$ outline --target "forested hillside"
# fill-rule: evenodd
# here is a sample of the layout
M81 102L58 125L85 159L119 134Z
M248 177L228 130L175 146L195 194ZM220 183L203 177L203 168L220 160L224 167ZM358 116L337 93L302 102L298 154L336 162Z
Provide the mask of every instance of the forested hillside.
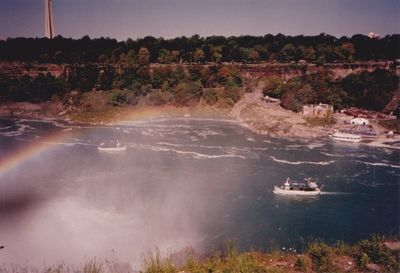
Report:
M0 60L7 61L14 61L58 63L78 63L97 62L104 63L108 62L133 64L185 62L189 63L220 62L257 62L266 61L287 62L303 60L320 64L328 62L342 62L378 60L394 60L400 58L400 34L388 35L381 39L373 38L359 34L351 37L336 37L322 33L317 36L286 36L282 34L275 35L230 37L214 36L204 38L197 35L190 37L180 37L172 39L155 38L150 36L134 40L118 41L114 39L106 38L92 39L86 35L80 39L70 39L59 36L54 39L38 38L19 38L0 41Z

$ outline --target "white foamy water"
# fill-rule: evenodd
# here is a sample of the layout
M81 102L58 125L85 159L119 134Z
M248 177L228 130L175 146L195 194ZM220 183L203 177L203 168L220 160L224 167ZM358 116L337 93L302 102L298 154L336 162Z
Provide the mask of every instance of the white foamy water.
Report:
M27 132L34 130L35 129L31 126L23 124L18 124L18 128L17 129L12 131L0 132L0 136L11 137L21 136L22 135ZM11 126L10 128L12 128Z
M132 148L137 148L149 150L157 152L170 152L178 154L187 155L191 156L192 158L199 159L208 159L229 158L237 158L246 159L246 157L242 155L234 153L235 152L224 154L207 154L191 151L187 151L159 146L151 145L139 145L131 143L126 143ZM169 146L182 147L186 147L186 145L167 145Z
M334 160L328 161L321 161L317 162L311 161L291 161L280 159L275 158L277 157L271 156L270 157L271 159L276 162L285 164L294 165L308 164L315 165L329 165L334 163L335 162Z
M400 168L400 165L396 165L391 163L379 162L375 162L361 161L357 160L356 162L371 166L385 167L394 168Z

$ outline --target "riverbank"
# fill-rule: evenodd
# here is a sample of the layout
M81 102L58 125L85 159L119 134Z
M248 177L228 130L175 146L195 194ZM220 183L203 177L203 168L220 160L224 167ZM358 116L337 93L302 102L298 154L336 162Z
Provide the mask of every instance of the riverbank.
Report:
M60 101L54 101L42 103L13 102L0 105L0 116L5 117L27 118L32 119L54 119L81 123L114 125L130 121L141 121L171 118L194 118L230 120L255 132L275 137L307 139L307 140L327 138L334 128L334 124L313 124L302 115L282 108L278 103L266 103L262 98L262 88L255 88L253 92L245 93L239 101L232 106L209 105L203 102L190 106L176 106L171 104L152 106L141 104L134 106L113 106L107 103L106 94L98 91L87 95L78 106L68 106ZM376 147L393 148L400 149L399 139L388 139L384 133L385 128L377 124L373 125L379 136L375 139L363 141L364 144ZM343 118L334 116L337 119Z
M323 136L327 136L326 132L318 128L306 125L306 122L301 115L284 109L277 104L266 104L262 99L262 90L258 88L253 92L244 94L240 100L235 104L231 106L227 105L209 105L201 101L193 106L178 106L170 104L155 106L151 106L144 104L139 104L135 106L113 106L107 103L108 98L105 92L92 92L82 97L79 105L70 105L57 101L36 104L23 102L17 102L7 103L0 105L0 116L9 117L43 119L57 119L94 124L116 124L127 121L144 120L187 117L200 118L229 119L258 133L279 137L314 138Z

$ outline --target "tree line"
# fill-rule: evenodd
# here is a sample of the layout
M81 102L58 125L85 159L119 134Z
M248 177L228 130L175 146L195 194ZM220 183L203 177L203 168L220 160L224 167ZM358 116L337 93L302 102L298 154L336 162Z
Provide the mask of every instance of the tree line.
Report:
M320 64L331 62L375 61L382 60L395 60L400 58L400 34L388 35L379 39L359 34L349 37L336 37L322 33L316 36L286 36L282 34L273 35L228 37L220 36L202 37L195 35L188 37L179 37L172 39L157 38L149 36L135 40L118 41L110 38L103 38L91 39L88 35L78 39L65 38L58 36L53 39L41 38L16 38L4 40L0 40L0 61L14 61L52 63L107 63L131 65L135 64L144 65L150 63L171 63L242 62L246 63L265 62L296 62L300 60Z

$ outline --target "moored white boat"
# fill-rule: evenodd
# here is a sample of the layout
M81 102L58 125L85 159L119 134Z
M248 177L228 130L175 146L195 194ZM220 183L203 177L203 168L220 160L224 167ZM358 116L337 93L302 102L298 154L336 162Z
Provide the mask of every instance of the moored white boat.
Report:
M99 152L100 151L111 152L120 152L125 151L127 150L127 146L123 145L120 144L118 140L115 146L106 146L106 144L105 143L101 143L98 147Z
M345 141L350 142L359 142L363 139L362 138L360 135L351 133L343 132L339 131L335 131L330 137L335 140Z
M292 181L289 177L287 179L283 185L284 186L274 186L273 194L286 195L297 195L306 196L319 195L321 192L322 186L320 187L314 182L310 179L308 178L303 181L305 182L301 182L293 180Z

